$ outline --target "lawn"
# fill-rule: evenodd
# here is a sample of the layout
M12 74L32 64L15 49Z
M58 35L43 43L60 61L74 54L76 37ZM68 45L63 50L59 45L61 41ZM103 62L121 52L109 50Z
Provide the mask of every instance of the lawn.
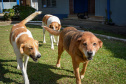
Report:
M61 68L57 68L55 67L57 59L57 52L58 54L56 43L55 46L55 50L51 50L50 46L51 48L50 40L48 32L46 32L46 42L48 43L44 44L42 42L43 39L42 34L42 29L40 26L28 25L27 26L30 31L31 31L34 38L39 41L40 45L39 46L39 51L41 52L42 56L38 61L39 62L34 62L31 58L29 59L28 68L27 70L29 79L31 84L75 84L75 77L73 73L73 69L72 65L71 58L66 52L63 53L61 59ZM85 77L86 78L82 79L82 84L126 84L126 44L121 42L110 40L98 37L103 41L104 45L103 46L97 53L94 57L92 61L89 62L86 73L85 72ZM0 26L0 47L1 45L0 52L0 84L12 84L23 83L23 79L21 71L16 69L17 64L16 59L16 57L13 51L13 49L9 42L9 35L12 25L8 25L10 26ZM80 64L80 69L82 69L82 64Z

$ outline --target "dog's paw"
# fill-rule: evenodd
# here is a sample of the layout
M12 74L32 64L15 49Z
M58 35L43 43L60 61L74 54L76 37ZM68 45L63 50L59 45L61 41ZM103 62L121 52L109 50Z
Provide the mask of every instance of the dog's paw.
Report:
M60 64L56 64L56 67L59 68L60 68Z
M46 42L47 41L43 41L44 45Z
M54 47L51 47L52 50L54 50Z
M80 78L83 79L84 77L84 75L81 75Z
M20 68L21 67L17 66L17 69L20 70Z
M56 40L52 41L55 43L56 43Z

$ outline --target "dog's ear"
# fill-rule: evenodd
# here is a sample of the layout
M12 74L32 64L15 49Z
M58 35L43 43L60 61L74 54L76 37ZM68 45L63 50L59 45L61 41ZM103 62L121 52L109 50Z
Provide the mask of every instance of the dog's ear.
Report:
M103 43L99 38L98 40L100 49L101 48L102 48Z
M78 42L81 42L83 33L79 33L79 36L78 34L76 38Z
M77 40L79 42L81 42L81 38L82 39L80 36Z
M49 28L53 29L51 24L50 23Z
M26 45L22 44L20 46L20 53L23 54L24 52L24 46Z
M59 23L58 28L59 31L61 29L61 25Z

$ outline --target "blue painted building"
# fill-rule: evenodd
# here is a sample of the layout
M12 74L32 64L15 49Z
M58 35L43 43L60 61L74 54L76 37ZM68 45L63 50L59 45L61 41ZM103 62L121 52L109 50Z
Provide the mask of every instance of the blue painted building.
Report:
M88 12L88 8L89 10L88 5L88 1L93 1L93 2L96 0L38 0L38 10L39 10L43 11L43 15L46 14L52 14L58 16L61 20L63 18L67 18L70 14L74 14L74 13L78 14L76 13L81 13Z
M109 7L110 9L108 10L110 10L112 14L110 14L110 18L112 19L112 23L113 22L117 25L122 26L126 26L126 10L125 12L126 4L126 0L120 0L122 1L118 0L109 0L110 1L109 5L107 1L109 1L107 0L95 0L95 16L102 16L106 17L106 14L105 9L107 9L107 6L110 5Z
M9 9L16 5L17 5L17 1L19 0L15 1L17 0L0 0L0 13L4 12L3 11L3 9Z
M122 1L118 0L0 0L0 13L2 13L2 10L3 8L6 9L12 8L13 6L18 4L19 5L29 5L35 8L36 10L43 11L42 15L47 14L52 14L57 16L61 19L63 18L67 18L69 15L74 14L88 12L89 16L91 15L98 16L106 17L106 14L108 19L112 19L112 23L113 22L117 25L123 26L125 25L126 27L126 13L125 9L126 7L125 3L126 5L126 0L120 0ZM109 13L110 10L112 14ZM107 10L107 13L104 11Z
M4 12L3 11L3 9L10 9L14 7L12 6L19 5L27 5L31 6L37 10L38 10L38 0L0 0L0 13Z
M58 16L61 20L63 18L67 18L69 13L69 0L38 0L38 10L43 11L42 15L43 13L43 15L46 14L52 14Z
M44 11L43 12L43 14L52 14L56 15L61 18L65 18L69 16L71 14L80 13L84 13L82 12L88 11L89 16L91 15L98 16L107 17L107 19L111 19L113 23L117 24L115 25L126 26L126 13L125 9L126 7L125 3L126 5L126 0L120 0L122 1L118 0L38 0L38 10ZM111 11L112 14L108 13ZM105 11L106 9L107 11L107 12Z

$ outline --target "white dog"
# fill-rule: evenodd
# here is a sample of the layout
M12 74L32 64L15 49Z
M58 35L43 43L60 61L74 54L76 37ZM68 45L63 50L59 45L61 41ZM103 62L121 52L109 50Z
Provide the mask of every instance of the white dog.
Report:
M60 31L61 27L61 23L58 17L48 14L47 14L43 17L42 22L42 26L46 26L54 30ZM54 37L55 36L50 34L51 45L51 49L54 50L54 46L53 41L56 42ZM46 43L45 38L45 31L46 31L44 27L43 28L43 43ZM58 47L59 40L59 36L57 36L57 45Z
M17 69L21 69L25 84L29 84L29 80L27 74L27 65L29 57L30 56L34 61L38 61L36 60L41 57L41 55L39 51L38 50L38 41L33 39L31 32L26 28L25 24L36 16L37 15L42 13L39 11L37 12L36 12L32 14L22 21L21 22L14 25L13 26L10 33L10 42L13 47L15 55L16 55L17 61L17 65L18 63ZM23 62L23 56L24 58L24 65Z

